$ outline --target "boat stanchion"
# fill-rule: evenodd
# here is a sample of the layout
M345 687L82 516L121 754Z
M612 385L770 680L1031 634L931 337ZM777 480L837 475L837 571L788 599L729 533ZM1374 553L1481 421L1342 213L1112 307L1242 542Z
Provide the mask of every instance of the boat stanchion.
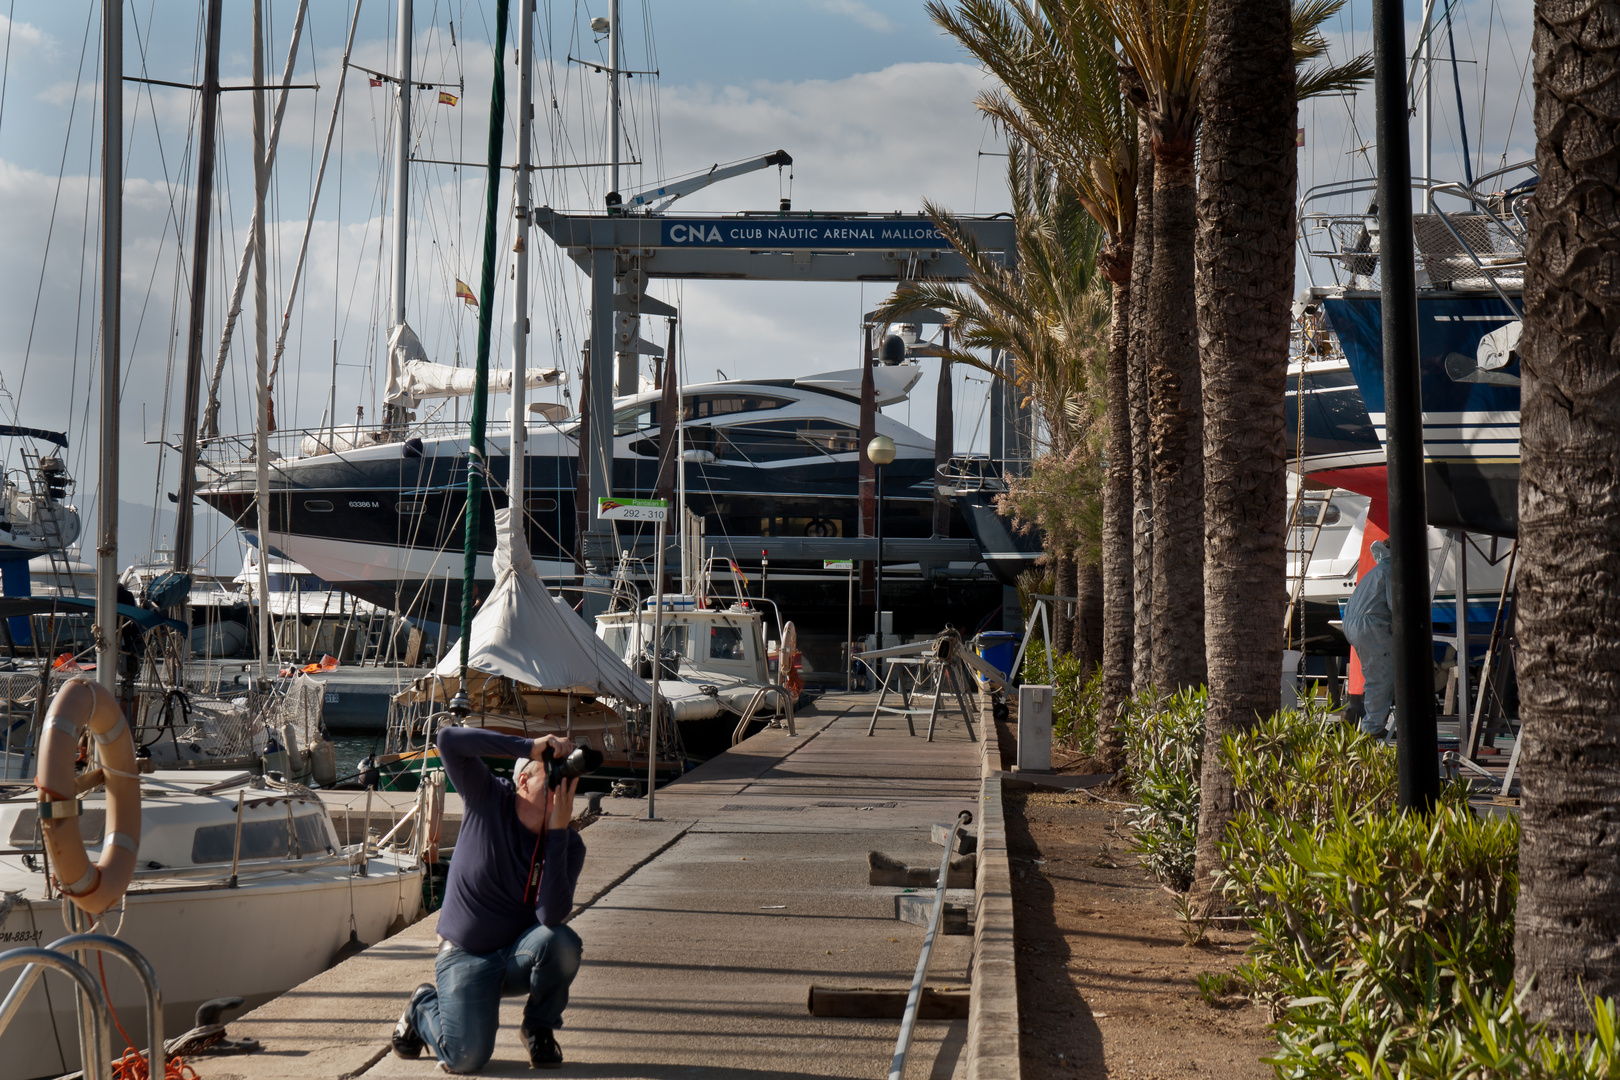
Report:
M239 791L236 811L235 832L233 844L232 867L228 885L233 888L237 887L243 822L244 792Z

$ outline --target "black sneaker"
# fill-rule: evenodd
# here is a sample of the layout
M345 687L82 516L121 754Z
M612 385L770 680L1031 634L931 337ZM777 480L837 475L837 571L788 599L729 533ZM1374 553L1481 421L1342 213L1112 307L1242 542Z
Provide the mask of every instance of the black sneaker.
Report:
M396 1057L408 1060L418 1059L424 1048L424 1042L411 1020L413 1008L424 995L425 991L432 991L436 986L432 983L422 983L413 992L392 1033L391 1040L393 1051Z
M531 1031L525 1023L519 1028L528 1051L531 1068L559 1068L563 1063L563 1055L551 1029L541 1028Z

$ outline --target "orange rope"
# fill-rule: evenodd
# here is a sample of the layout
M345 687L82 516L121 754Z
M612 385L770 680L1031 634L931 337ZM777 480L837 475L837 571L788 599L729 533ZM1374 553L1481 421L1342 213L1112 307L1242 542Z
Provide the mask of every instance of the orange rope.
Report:
M97 954L98 967L105 996L112 1019L127 1048L123 1055L112 1063L114 1080L149 1080L147 1056L135 1047L133 1041L122 1026L108 990L103 957L99 950ZM198 1080L197 1073L176 1054L165 1062L165 1080Z

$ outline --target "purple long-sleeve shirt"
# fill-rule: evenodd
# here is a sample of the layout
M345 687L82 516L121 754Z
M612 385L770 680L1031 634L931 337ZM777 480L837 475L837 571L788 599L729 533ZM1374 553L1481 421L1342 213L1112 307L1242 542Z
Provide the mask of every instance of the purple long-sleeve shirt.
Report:
M535 904L524 903L529 871L540 836L523 825L518 816L514 782L493 775L481 757L528 758L532 741L469 727L443 727L436 740L445 769L463 801L464 817L456 842L437 934L473 953L485 954L510 945L536 924L558 926L569 913L585 856L585 845L575 829L547 830L543 843L544 868Z

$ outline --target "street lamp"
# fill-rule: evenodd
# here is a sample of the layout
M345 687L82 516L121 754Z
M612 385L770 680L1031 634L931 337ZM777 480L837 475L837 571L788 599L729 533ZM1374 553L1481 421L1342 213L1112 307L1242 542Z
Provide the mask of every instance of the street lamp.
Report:
M878 434L867 444L866 453L869 460L874 464L876 477L875 530L878 551L876 564L875 587L874 641L878 650L884 647L882 623L883 514L883 493L882 480L884 466L892 463L896 456L896 445L890 437Z

